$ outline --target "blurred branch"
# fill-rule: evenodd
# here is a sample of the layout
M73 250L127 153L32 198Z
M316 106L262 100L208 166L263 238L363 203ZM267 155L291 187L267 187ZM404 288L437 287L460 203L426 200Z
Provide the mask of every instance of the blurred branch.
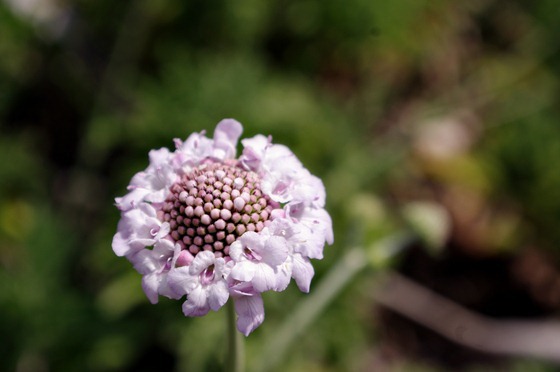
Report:
M406 317L454 342L483 352L511 356L539 358L560 364L560 321L547 321L495 320L475 313L396 273L388 273L375 293L375 300L380 304Z
M496 320L477 314L394 272L386 272L379 280L374 291L375 295L374 299L380 304L406 317L456 343L480 351L497 355L537 358L560 364L560 322L547 320L540 321ZM319 284L317 288L299 305L277 330L262 352L256 371L274 370L282 360L289 348L346 285L360 272L370 264L363 248L356 247L347 251L344 256Z

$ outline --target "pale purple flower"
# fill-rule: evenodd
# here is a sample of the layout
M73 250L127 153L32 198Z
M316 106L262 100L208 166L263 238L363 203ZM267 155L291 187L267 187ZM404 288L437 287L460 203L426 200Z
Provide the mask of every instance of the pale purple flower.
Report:
M246 336L264 321L264 308L261 293L270 290L282 292L293 278L301 291L308 292L314 272L310 259L322 259L324 243L333 244L332 221L324 208L326 193L321 180L311 174L286 146L273 144L270 137L259 135L241 141L244 148L242 154L236 159L237 142L242 132L242 125L233 119L225 119L219 123L212 138L206 137L204 132L191 134L185 141L175 139L175 152L164 149L150 151L150 165L132 178L126 195L115 200L122 214L113 242L113 250L119 256L125 256L142 276L142 286L151 303L156 303L159 295L177 299L186 296L182 311L187 316L203 316L211 310L218 311L231 297L238 316L237 325Z
M187 295L187 299L183 305L183 311L186 316L203 316L210 310L216 311L226 303L229 297L229 289L226 280L228 274L231 269L231 261L227 262L224 258L215 256L213 252L209 251L202 251L197 254L188 266L178 266L168 274L168 279L175 293L182 295Z
M283 290L287 286L282 282L285 276L279 275L278 271L280 270L281 266L288 258L288 242L281 236L269 236L263 232L259 233L248 231L231 244L230 255L235 264L230 275L235 280L242 282L248 282L252 283L254 289L259 292L264 292L268 290Z

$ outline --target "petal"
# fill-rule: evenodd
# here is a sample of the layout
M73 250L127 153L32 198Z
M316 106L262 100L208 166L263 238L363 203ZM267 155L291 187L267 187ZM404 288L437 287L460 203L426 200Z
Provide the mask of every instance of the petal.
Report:
M142 279L142 287L147 297L152 304L156 304L158 301L158 289L161 278L157 274L153 273L152 274L144 275Z
M238 262L243 260L244 259L243 250L243 245L240 240L235 240L230 246L230 257L231 257L233 261Z
M155 242L152 232L161 230L163 224L156 217L156 211L152 206L146 203L142 202L135 208L123 213L117 228L117 233L120 233L120 236L115 237L117 246L114 249L117 256L127 250L122 244L129 244L129 250L133 251L139 248L153 245ZM162 234L166 232L164 230Z
M200 161L212 155L213 146L213 142L201 133L193 133L183 142L176 140L177 149L174 155L174 161L182 166L194 166L199 165Z
M180 299L185 294L178 294L170 288L168 280L169 279L169 275L165 273L162 273L158 275L160 275L161 279L160 283L158 287L158 291L159 295L164 296L171 299Z
M305 203L306 205L310 205L321 208L324 207L326 196L325 188L322 182L318 177L314 176L306 170L300 174L297 182L294 182L291 192L291 200Z
M112 246L113 250L116 255L121 257L126 255L126 254L130 253L131 249L131 248L128 243L128 239L123 238L123 232L119 231L114 235L112 242Z
M278 144L272 144L266 147L266 154L263 166L271 173L286 174L284 175L293 174L297 174L298 171L305 169L294 153L286 146Z
M225 280L221 280L216 283L210 286L208 290L208 303L210 308L215 311L219 310L227 301L229 297L229 293L227 285Z
M255 272L252 281L254 289L259 292L264 292L276 288L277 284L277 279L275 271L269 266L265 264L256 264L255 267Z
M252 284L249 282L236 282L233 278L229 277L227 281L231 297L247 296L251 296L257 293L255 291L253 288Z
M158 149L150 150L148 155L150 163L151 168L157 168L168 163L169 161L170 152L169 149L165 148L162 148Z
M286 259L288 255L288 245L287 241L283 237L277 236L272 236L267 239L263 247L254 249L262 257L262 261L273 267L277 266L283 263Z
M292 258L292 276L296 282L299 289L303 292L309 292L310 284L311 280L314 275L314 271L313 267L308 259L303 257L299 254L295 253Z
M233 279L244 282L247 282L252 280L255 274L256 266L253 262L247 261L243 261L237 263L232 269L230 275Z
M141 202L146 195L150 193L150 190L143 188L134 188L128 193L122 197L115 198L115 204L119 210L125 212L130 210L134 208L137 204Z
M208 305L202 306L197 306L188 300L183 303L182 308L183 312L185 316L194 317L200 317L206 315L209 311L210 309Z
M295 215L290 215L295 221L293 225L296 234L288 240L294 244L294 250L309 258L322 259L325 242L332 244L334 239L333 238L332 224L329 214L323 209L305 207L300 211L299 209ZM292 207L286 206L288 210Z
M266 148L270 143L270 139L262 135L258 135L252 138L246 139L241 141L244 147L243 153L240 157L241 163L247 168L254 171L258 171L262 162Z
M154 250L162 253L163 254L170 254L175 251L174 247L174 243L169 240L165 239L161 239L161 240L155 242L154 246Z
M230 159L235 157L237 142L243 130L242 125L234 119L224 119L218 124L214 133L214 147L213 156L220 159Z
M170 232L170 224L167 222L163 222L160 227L154 239L157 240L161 239L167 236Z
M291 278L292 271L292 267L291 263L286 262L280 266L276 273L276 286L272 289L279 292L280 291L284 291L288 286L290 282Z
M267 194L273 200L281 203L285 203L293 199L292 193L295 186L300 183L309 173L302 165L295 155L286 146L280 145L269 145L266 150L265 156L261 165L261 185L263 192Z
M324 238L306 229L302 229L302 232L299 234L297 236L300 241L294 244L294 251L299 253L306 257L314 259L323 259Z
M207 314L210 309L207 302L207 294L205 290L198 286L188 295L187 300L183 304L182 308L185 316L202 316Z
M194 259L190 266L190 273L193 275L197 275L201 273L215 262L215 257L213 253L209 251L202 251L197 254Z
M163 203L168 195L168 187L172 185L174 183L173 181L169 181L169 182L162 183L161 188L157 190L152 191L145 196L144 200L150 203Z
M178 254L174 257L176 257L176 261L174 262L174 266L178 267L182 267L190 265L194 259L194 256L187 250L180 250L180 247Z
M127 257L137 271L141 274L148 274L158 270L157 269L161 266L158 259L155 255L153 251L148 249L142 249L137 251L133 254L128 256Z
M205 288L204 290L201 286L196 286L189 294L188 296L188 300L194 305L199 307L203 307L206 304L207 300L207 294Z
M322 234L329 245L334 243L334 238L332 228L332 221L330 216L326 210L322 208L318 208L306 207L296 214L289 212L290 216L298 219L307 226L315 232Z
M287 239L291 237L294 233L293 224L289 218L288 220L285 216L284 210L280 209L273 210L273 215L276 214L272 222L268 227L268 229L272 235L280 236Z
M217 278L227 278L231 270L235 263L229 259L226 263L226 260L223 258L216 258L215 263L215 274Z
M237 325L238 330L247 336L264 321L264 308L262 298L258 293L251 296L245 296L235 297L234 300L235 309L238 316Z
M168 188L178 177L172 164L172 159L168 149L164 148L157 150L151 150L149 154L150 162L149 166L143 171L136 173L132 178L129 185L130 192L122 198L116 198L117 207L123 211L130 210L143 201L158 202L162 202L166 197Z
M153 239L137 238L133 238L128 241L131 247L139 247L137 246L146 247L150 247L154 245L155 244L155 240Z
M242 243L243 247L247 247L258 252L260 251L262 247L264 242L263 243L264 238L261 234L251 231L247 231L237 240Z
M190 275L188 267L180 267L171 270L168 274L168 279L167 277L168 284L172 291L178 295L183 295L188 294L194 290L199 284L197 277Z

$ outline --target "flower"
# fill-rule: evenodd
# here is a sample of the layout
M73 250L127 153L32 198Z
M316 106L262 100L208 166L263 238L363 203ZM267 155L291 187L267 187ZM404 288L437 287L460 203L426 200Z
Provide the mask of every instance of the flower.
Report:
M149 151L149 167L133 176L126 195L115 199L117 208L121 211L121 218L112 245L116 255L126 257L142 276L142 287L151 303L157 303L160 295L174 299L186 298L183 304L183 313L187 316L203 316L211 310L216 312L231 298L235 306L238 330L247 336L264 321L264 309L261 293L268 291L283 291L293 277L300 291L308 292L314 272L310 259L322 259L324 243L333 244L332 221L324 208L326 193L321 180L310 173L286 146L273 144L271 138L260 135L242 140L243 152L236 158L237 143L242 131L242 124L232 119L224 119L217 126L212 139L206 137L204 132L191 134L185 141L175 139L175 152L165 148Z

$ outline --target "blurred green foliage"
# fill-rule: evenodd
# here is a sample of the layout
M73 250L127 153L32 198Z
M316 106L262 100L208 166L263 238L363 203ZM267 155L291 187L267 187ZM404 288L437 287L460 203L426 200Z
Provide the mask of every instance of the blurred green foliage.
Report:
M124 194L130 177L146 167L150 148L173 147L172 138L185 138L194 131L210 130L223 118L232 116L244 124L245 138L262 132L289 146L309 169L324 180L335 231L335 246L325 248L325 260L314 262L318 282L350 246L370 246L374 270L358 276L299 339L282 366L283 370L330 371L368 370L388 354L394 369L433 369L422 361L406 361L384 346L371 291L375 271L399 266L398 254L384 238L408 227L402 211L409 203L429 201L450 212L449 241L468 255L516 257L532 245L560 260L560 173L553 162L560 157L559 95L560 55L558 46L560 11L555 1L399 1L335 0L213 2L199 1L12 1L0 2L0 256L0 370L12 371L187 371L220 370L224 351L225 315L221 312L198 319L183 318L179 302L164 299L156 306L150 305L140 289L140 276L110 249L119 216L112 198ZM256 365L264 344L304 296L292 285L286 292L265 294L266 322L247 339L248 366ZM520 362L511 368L546 370L545 364ZM432 250L445 256L447 246Z

